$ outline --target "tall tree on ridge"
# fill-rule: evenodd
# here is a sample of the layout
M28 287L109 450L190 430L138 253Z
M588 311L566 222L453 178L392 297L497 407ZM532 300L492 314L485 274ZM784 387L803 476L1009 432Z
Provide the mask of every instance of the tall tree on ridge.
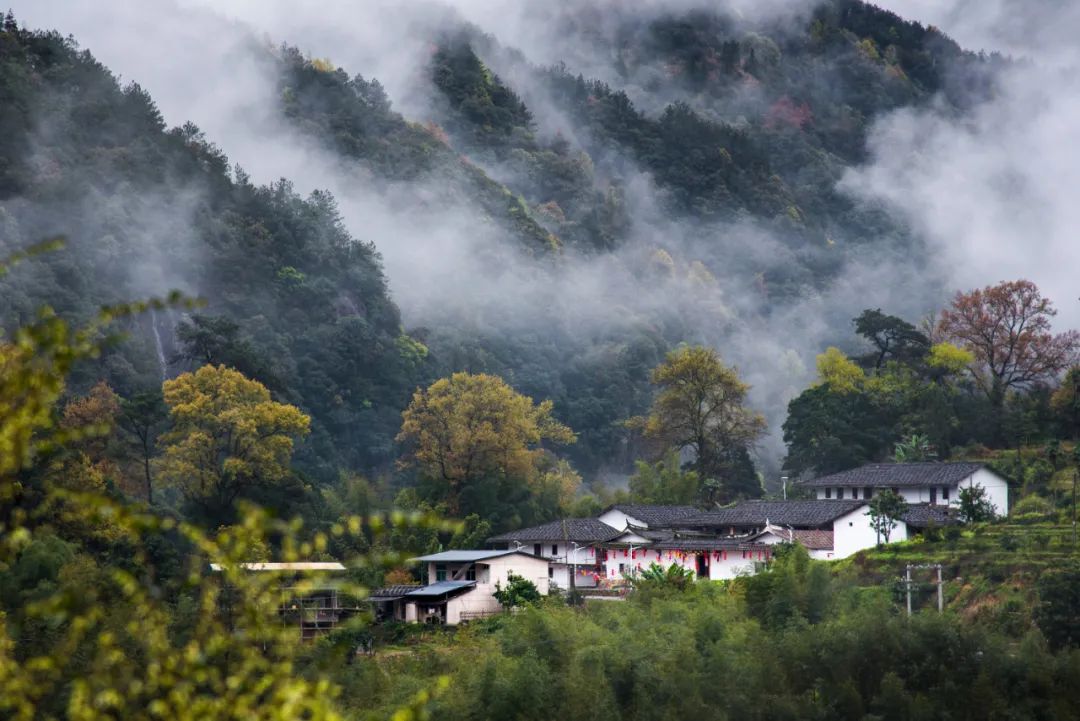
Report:
M684 346L670 352L663 363L653 370L651 382L659 388L645 425L645 434L661 441L667 448L690 449L695 453L694 467L702 481L713 477L724 483L730 497L743 490L746 483L737 483L735 476L744 464L745 451L755 443L766 430L764 417L744 406L749 386L740 380L735 369L726 367L714 350L699 346Z
M1048 380L1071 365L1080 349L1080 332L1072 330L1055 335L1050 330L1051 319L1058 313L1050 300L1043 297L1035 284L1026 280L1004 282L965 293L958 292L949 308L942 312L939 324L943 333L959 342L975 355L974 377L996 411L1002 411L1008 391Z

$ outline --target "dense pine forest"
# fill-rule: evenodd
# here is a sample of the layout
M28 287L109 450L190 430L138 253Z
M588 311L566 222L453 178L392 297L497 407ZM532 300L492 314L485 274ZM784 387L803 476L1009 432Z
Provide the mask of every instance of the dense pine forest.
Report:
M1066 719L1080 715L1080 563L1074 534L1080 459L1080 331L1067 327L1075 297L1054 297L1007 266L976 284L958 285L917 221L855 187L875 163L875 133L892 119L930 112L940 123L975 124L1029 60L964 49L940 29L857 0L825 0L778 13L724 5L560 2L516 11L531 33L492 33L448 8L409 9L409 23L385 18L408 65L339 66L349 49L302 45L228 25L237 75L262 82L224 138L161 112L154 89L100 61L92 44L8 12L0 24L0 716L5 718ZM1008 480L1013 502L1007 517L939 529L828 564L787 543L759 574L717 583L661 574L635 579L628 600L583 603L575 593L550 596L456 630L373 623L366 612L322 638L303 643L273 620L276 581L240 571L241 562L343 561L356 604L372 589L418 580L417 554L484 547L492 535L631 502L714 508L743 500L809 495L794 482L874 462L978 460ZM942 615L922 596L909 619L895 579L907 564L943 564L951 578ZM243 135L271 162L246 169L226 141Z

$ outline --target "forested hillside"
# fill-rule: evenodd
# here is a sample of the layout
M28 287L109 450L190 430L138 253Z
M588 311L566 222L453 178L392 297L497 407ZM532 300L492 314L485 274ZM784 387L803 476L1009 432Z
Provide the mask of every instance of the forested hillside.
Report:
M147 719L587 718L592 719L1074 719L1080 671L1080 577L1075 526L1080 470L1080 333L1060 321L1067 303L1002 265L1001 275L959 288L930 248L925 226L855 190L881 122L925 112L961 126L984 113L1016 61L965 50L940 31L856 0L750 5L560 0L511 10L499 32L485 33L456 10L413 3L348 10L349 22L375 24L383 78L340 42L311 48L172 3L139 32L151 38L191 11L183 63L163 45L154 62L183 65L183 81L228 111L191 103L193 120L164 118L153 93L56 30L23 27L9 11L0 24L0 718ZM974 491L969 526L928 524L915 538L825 563L787 536L747 575L716 583L674 566L627 573L624 598L585 602L576 588L542 598L533 582L508 576L494 595L506 612L453 631L391 621L373 627L364 597L380 586L405 594L424 576L416 555L482 547L501 533L560 520L586 524L612 504L673 504L694 512L749 499L807 494L795 481L879 461L977 460L1008 480L1011 506L1003 520ZM278 573L247 573L242 564L343 561L333 591L352 617L310 644L284 618L320 621L328 606L286 608ZM897 575L904 564L944 566L942 613L905 618ZM230 144L196 125L200 113L266 174L230 160ZM296 33L338 15L288 8ZM292 598L324 589L297 574ZM223 61L211 83L197 53ZM989 173L1005 187L1029 191L1014 175Z

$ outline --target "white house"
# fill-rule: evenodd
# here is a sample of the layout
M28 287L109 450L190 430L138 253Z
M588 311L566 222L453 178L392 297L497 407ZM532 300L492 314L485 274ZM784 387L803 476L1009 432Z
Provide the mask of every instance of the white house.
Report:
M502 609L494 596L496 584L507 585L511 575L519 576L533 582L543 596L549 592L548 561L525 552L514 550L462 550L441 552L412 559L425 564L428 584L424 586L396 586L374 592L371 599L380 609L380 615L402 621L454 625L461 622L498 613Z
M548 560L550 564L548 570L551 583L563 589L582 587L595 587L602 572L600 566L601 544L616 537L625 525L618 529L593 517L560 520L499 535L488 539L488 543L510 550L520 550Z
M848 499L831 501L807 500L765 501L748 501L712 511L702 513L679 522L681 527L714 533L718 536L749 535L754 542L773 544L793 539L806 544L813 557L827 559L842 559L860 550L875 546L878 538L871 525L866 501ZM908 523L897 520L889 541L905 540L908 536ZM803 537L794 539L795 532L815 532L798 534ZM782 536L787 532L788 538Z
M768 545L752 537L725 538L695 533L636 531L632 530L605 544L603 558L604 577L609 581L617 581L641 572L654 563L664 568L674 564L693 571L698 579L725 580L754 573L758 563L764 563L771 559L771 550Z
M813 489L818 500L867 500L882 489L891 489L900 495L910 504L929 504L955 507L959 505L959 489L981 485L997 515L1008 515L1008 481L982 464L961 462L923 462L919 463L892 463L872 464L802 482L800 484Z

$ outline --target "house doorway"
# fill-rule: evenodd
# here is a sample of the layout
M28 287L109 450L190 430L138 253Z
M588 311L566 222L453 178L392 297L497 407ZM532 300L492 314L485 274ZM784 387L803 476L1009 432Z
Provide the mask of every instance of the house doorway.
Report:
M708 554L696 554L696 570L698 578L707 578L709 574Z

